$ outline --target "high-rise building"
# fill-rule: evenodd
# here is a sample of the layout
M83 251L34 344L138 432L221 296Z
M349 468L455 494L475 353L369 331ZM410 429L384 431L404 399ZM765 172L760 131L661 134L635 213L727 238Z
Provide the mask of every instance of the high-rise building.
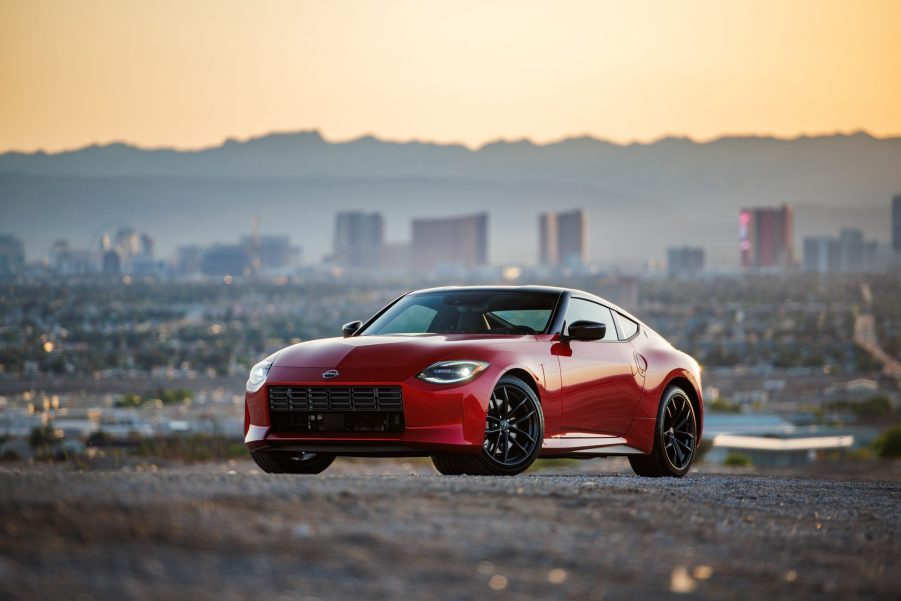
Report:
M470 268L487 264L487 246L488 216L486 212L473 215L459 217L414 219L412 223L412 231L411 254L413 267L419 269L433 269L437 267L459 267Z
M862 231L854 229L843 229L837 238L824 236L810 237L804 237L804 270L813 273L863 273L877 270L877 243L873 241L865 241Z
M841 256L840 263L842 271L851 272L863 272L866 261L866 246L862 231L854 229L842 229L839 235L839 245Z
M56 274L66 276L84 275L94 273L96 273L98 265L96 260L88 249L79 249L71 247L67 240L57 240L51 248L50 255L50 264L51 268ZM102 268L103 264L101 259L100 267Z
M584 212L580 209L570 211L557 213L547 213L539 215L539 263L543 265L560 266L576 268L586 264L586 220Z
M140 232L130 226L122 226L114 234L103 232L99 240L99 250L101 254L101 271L108 275L131 274L137 271L144 273L148 271L148 266L153 266L154 241L148 234ZM114 259L110 252L114 253L118 259Z
M544 213L539 216L539 265L554 266L559 264L558 245L558 225L557 214L553 213Z
M264 235L262 236L244 236L241 240L241 245L252 256L255 269L261 269L265 271L277 271L295 266L299 258L300 248L291 246L289 235Z
M180 275L193 275L201 273L204 253L204 247L197 245L188 245L186 246L181 246L176 249L176 272Z
M263 269L283 269L293 267L299 263L301 251L300 247L291 245L289 236L273 236L262 236L260 243L260 258Z
M803 239L803 253L804 271L811 273L829 273L837 271L840 256L838 239L826 236L810 236Z
M127 260L134 256L141 255L148 249L152 254L152 240L147 236L148 245L144 246L142 234L130 227L122 227L116 232L113 247L119 254L119 255Z
M336 219L334 246L334 260L337 265L349 268L375 268L380 266L381 252L384 240L384 223L381 213L367 213L359 211L346 211L337 214Z
M702 272L704 268L705 258L705 252L703 248L699 247L681 246L683 247L672 247L667 249L667 268L669 275L676 277L685 276L693 276Z
M892 249L897 253L901 253L901 194L897 194L893 199L892 210L892 223L893 227L892 244Z
M17 275L23 272L25 264L24 244L20 239L14 236L5 234L0 236L0 277Z
M566 267L581 267L586 261L586 220L582 210L575 210L557 214L558 229L558 250L560 264Z
M780 207L762 207L741 209L739 226L741 262L742 268L786 268L791 266L793 261L792 247L793 241L791 208L787 204Z
M147 233L142 233L140 237L140 252L137 254L143 258L152 259L154 254L154 241Z
M121 265L122 261L118 251L113 249L103 252L102 259L101 271L103 275L112 276L119 276L122 271Z
M211 247L204 253L201 267L204 275L221 277L229 275L234 277L251 275L253 271L251 256L243 246L234 244L219 244Z

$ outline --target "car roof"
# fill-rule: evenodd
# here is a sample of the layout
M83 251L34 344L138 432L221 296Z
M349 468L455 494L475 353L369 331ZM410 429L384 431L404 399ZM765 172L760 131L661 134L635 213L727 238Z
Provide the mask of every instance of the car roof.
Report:
M596 300L641 325L642 328L655 334L662 340L665 340L647 324L615 303L609 301L595 294L574 288L562 288L558 286L538 286L534 285L522 286L496 286L438 286L434 288L425 288L409 292L397 298L395 302L406 296L435 292L452 292L462 290L482 290L486 292L493 291L507 291L540 292L551 294L568 294L572 296L584 296ZM379 314L370 318L363 326L367 327Z
M628 311L609 301L597 295L579 289L540 285L507 286L495 285L477 285L473 286L447 286L424 289L413 291L407 294L434 293L460 291L511 291L532 292L556 294L568 293L575 296L581 296L597 300L636 322L649 329L647 325Z
M505 291L534 292L559 294L570 290L558 287L537 285L515 286L487 285L477 286L449 286L437 287L413 291L408 294L433 293L449 292L458 291Z

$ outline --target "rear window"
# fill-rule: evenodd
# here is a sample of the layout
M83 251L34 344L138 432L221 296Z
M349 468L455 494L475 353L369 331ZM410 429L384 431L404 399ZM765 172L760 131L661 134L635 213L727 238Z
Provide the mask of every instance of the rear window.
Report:
M621 340L626 340L632 338L638 331L639 327L637 323L629 318L617 313L620 324L621 336Z

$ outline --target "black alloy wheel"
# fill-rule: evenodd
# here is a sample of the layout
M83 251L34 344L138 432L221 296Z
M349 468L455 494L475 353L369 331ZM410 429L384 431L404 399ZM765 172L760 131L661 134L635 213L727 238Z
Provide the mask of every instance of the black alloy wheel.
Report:
M691 464L696 446L696 426L693 407L689 399L683 394L676 394L671 396L664 412L663 429L664 448L671 466L677 470L685 469Z
M665 390L656 421L654 447L651 455L630 455L629 460L634 472L639 476L654 477L670 476L675 477L682 477L688 472L694 459L697 446L697 419L694 406L685 391L675 385Z
M475 475L516 475L526 470L538 456L543 441L544 419L539 399L533 389L520 379L506 374L498 381L489 400L486 418L485 437L481 452L477 455L433 455L432 460L439 472L448 475L470 474Z
M540 409L529 394L521 388L508 384L499 384L495 389L489 402L483 448L488 459L501 466L514 468L530 458L536 447L540 445L540 424L539 413Z
M271 473L317 474L328 468L335 459L335 455L322 453L295 453L280 451L259 451L250 453L255 462L264 472Z

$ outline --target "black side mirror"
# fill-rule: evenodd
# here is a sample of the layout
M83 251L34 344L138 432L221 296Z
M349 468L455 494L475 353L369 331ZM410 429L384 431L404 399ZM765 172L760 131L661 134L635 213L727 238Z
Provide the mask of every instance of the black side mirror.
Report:
M584 320L578 320L569 325L568 334L562 339L569 340L590 341L604 339L606 332L606 324Z
M344 338L350 337L354 335L362 326L362 322L358 320L356 321L348 322L342 326L342 334Z

